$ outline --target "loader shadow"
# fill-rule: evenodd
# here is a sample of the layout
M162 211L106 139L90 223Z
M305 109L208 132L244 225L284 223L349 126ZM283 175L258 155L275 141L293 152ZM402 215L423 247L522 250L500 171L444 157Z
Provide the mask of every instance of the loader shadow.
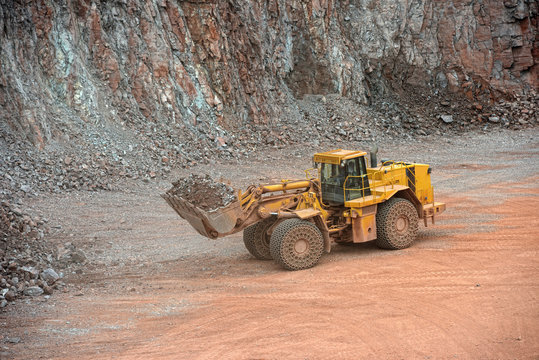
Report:
M361 243L333 244L330 253L323 256L331 261L345 260L366 258L391 255L394 251L379 248L376 244L374 240Z
M260 260L253 257L245 248L242 242L230 242L225 246L218 246L212 249L208 248L196 253L187 254L177 259L161 263L178 277L186 279L202 279L223 277L232 278L244 278L253 277L286 271L272 260ZM399 256L422 249L436 249L447 248L451 246L449 240L454 231L449 230L445 232L420 231L417 239L411 247L403 250L389 250L379 248L374 240L361 243L340 244L334 243L329 254L324 253L317 266L329 263L359 259L390 256L391 257Z
M198 279L223 277L232 278L244 278L253 277L286 271L272 260L260 260L255 258L246 251L239 249L239 251L229 255L217 254L195 254L176 260L166 262L175 269L171 270L179 277L187 279ZM388 250L377 247L374 241L352 244L342 245L333 243L330 254L324 253L317 266L327 263L334 263L340 261L356 260L365 258L402 256L404 251L413 251L414 246L421 248L429 247L436 248L445 247L439 238L425 237L418 240L411 248L403 250Z
M331 254L326 254L321 258L328 257L333 261L336 261L340 259L347 260L354 258L379 257L382 256L401 256L404 251L413 253L414 250L425 249L443 249L451 247L451 242L447 241L455 235L455 229L447 229L444 231L424 230L419 232L417 238L409 248L398 250L383 249L378 247L375 240L359 243L333 244L331 250Z

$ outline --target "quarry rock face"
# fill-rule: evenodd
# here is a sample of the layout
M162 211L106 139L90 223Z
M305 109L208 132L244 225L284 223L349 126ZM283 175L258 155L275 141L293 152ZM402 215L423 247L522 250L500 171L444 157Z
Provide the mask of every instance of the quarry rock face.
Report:
M279 124L280 119L300 116L296 101L308 94L339 94L365 104L407 85L463 93L472 100L490 102L514 94L538 89L537 2L532 0L404 0L342 0L211 1L133 0L104 1L76 0L61 2L43 0L29 1L0 0L0 102L1 130L19 133L40 148L68 133L76 135L89 125L102 127L106 121L132 127L147 135L165 123L168 132L180 139L203 133L213 139L225 137L227 132L253 124Z

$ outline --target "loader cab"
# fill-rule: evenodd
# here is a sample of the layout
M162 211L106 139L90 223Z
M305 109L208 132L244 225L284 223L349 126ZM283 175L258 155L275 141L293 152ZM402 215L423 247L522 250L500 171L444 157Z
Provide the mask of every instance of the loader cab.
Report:
M352 200L361 197L370 195L370 191L365 159L366 152L343 150L340 149L324 153L315 154L314 159L315 163L319 164L321 186L322 188L322 198L323 202L333 205L342 205L346 201Z

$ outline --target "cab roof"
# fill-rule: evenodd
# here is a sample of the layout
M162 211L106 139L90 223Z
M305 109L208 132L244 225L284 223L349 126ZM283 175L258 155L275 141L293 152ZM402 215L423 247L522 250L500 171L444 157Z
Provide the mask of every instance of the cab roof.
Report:
M366 155L367 153L363 151L358 151L338 149L337 150L327 151L329 152L316 153L313 158L314 162L322 163L339 164L344 160L350 159Z

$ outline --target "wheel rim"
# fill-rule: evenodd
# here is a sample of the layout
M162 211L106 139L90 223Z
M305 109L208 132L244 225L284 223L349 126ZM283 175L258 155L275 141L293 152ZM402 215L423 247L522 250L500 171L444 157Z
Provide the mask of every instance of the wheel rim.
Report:
M268 260L272 259L270 251L270 236L266 233L269 229L274 223L274 218L268 218L244 230L244 242L249 252L257 258L263 260Z
M301 238L296 241L294 245L294 251L299 255L300 255L306 252L309 248L309 242L305 239Z
M263 233L262 236L262 241L263 245L269 248L270 240L270 236L267 235L267 230L269 227L269 226L265 228Z
M402 249L410 246L416 238L418 227L418 214L417 210L412 203L405 199L393 197L381 205L376 214L377 235L376 244L380 247L386 249Z
M401 216L397 218L396 223L396 229L398 233L406 233L409 227L409 222L408 218L404 216Z
M270 241L270 237L267 233L269 229L273 224L272 222L268 222L263 228L262 230L261 237L261 243L265 250L269 251Z

